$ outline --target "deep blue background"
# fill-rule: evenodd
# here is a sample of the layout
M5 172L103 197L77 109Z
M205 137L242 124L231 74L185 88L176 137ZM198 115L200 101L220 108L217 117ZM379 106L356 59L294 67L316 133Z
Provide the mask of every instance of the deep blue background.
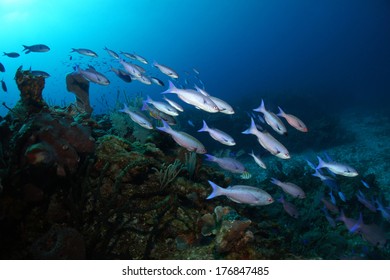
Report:
M229 101L232 105L239 104L244 97L249 98L256 107L260 104L261 97L274 96L279 104L285 105L288 95L293 102L295 95L309 96L308 102L317 102L329 108L362 108L366 106L373 111L386 109L390 87L390 2L385 0L367 1L352 0L302 1L219 0L215 1L202 0L134 1L66 1L2 0L0 10L2 31L0 51L16 51L21 53L22 44L44 43L51 47L51 52L42 54L32 53L15 59L0 57L8 72L0 75L7 83L9 90L8 94L0 93L0 99L13 106L19 97L13 79L16 68L21 65L48 72L53 76L46 81L45 97L52 103L67 104L74 99L65 89L65 74L71 72L75 60L82 68L92 63L112 80L109 87L91 85L92 102L96 112L105 111L99 101L102 97L114 101L117 89L124 89L130 93L141 92L157 97L162 88L137 83L125 84L108 71L110 66L120 67L119 63L109 58L103 47L141 54L151 61L155 60L171 67L184 77L194 67L200 71L200 77L211 94ZM89 48L98 52L100 58L93 60L83 58L80 62L75 54L69 62L69 50L73 48ZM1 107L0 114L4 115L6 111ZM147 69L157 75L156 69Z

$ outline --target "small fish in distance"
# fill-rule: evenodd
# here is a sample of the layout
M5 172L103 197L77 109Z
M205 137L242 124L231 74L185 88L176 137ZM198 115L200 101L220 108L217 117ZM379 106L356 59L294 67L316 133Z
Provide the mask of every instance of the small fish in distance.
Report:
M153 62L153 66L157 68L164 74L172 78L177 79L179 76L174 70L164 65L160 64L155 61Z
M7 56L11 58L16 58L20 56L18 53L14 52L8 52L10 53L3 52L3 56Z
M7 88L6 84L2 78L1 82L2 90L5 92L7 92Z
M119 59L119 57L117 53L112 50L111 50L106 47L103 49L106 50L110 56L111 56L116 59Z

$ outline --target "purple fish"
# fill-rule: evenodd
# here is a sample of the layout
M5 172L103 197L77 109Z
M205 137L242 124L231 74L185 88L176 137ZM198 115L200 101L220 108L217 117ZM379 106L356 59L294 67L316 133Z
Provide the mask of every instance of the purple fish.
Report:
M354 219L346 217L342 209L340 215L336 220L336 221L340 221L344 222L345 225L350 233L358 233L359 231L358 229L360 225L359 222L360 224L359 220Z
M299 218L299 212L295 206L291 203L285 200L283 196L281 196L277 201L281 203L282 203L284 209L286 213L290 215L292 217L296 219Z
M321 200L326 208L327 209L332 212L332 213L337 214L339 213L339 209L338 209L337 205L336 205L329 201L324 198L321 199Z
M377 209L378 210L381 212L383 218L390 222L390 207L384 207L382 203L380 201L376 200L375 202L377 205L378 206Z
M242 173L246 172L246 170L243 164L240 162L232 158L226 157L220 158L207 154L205 154L206 158L206 160L211 161L216 163L223 169L231 172L234 173L242 174Z
M366 208L373 212L376 212L375 202L373 200L369 201L361 191L359 190L357 195L356 196L359 202L363 204Z
M322 209L323 213L324 211L325 217L329 223L332 228L335 228L336 226L335 220L330 216L328 212L326 207L323 207Z
M360 227L360 231L363 239L375 246L382 248L386 245L387 239L386 233L377 225L375 224L371 224L367 225L363 223Z
M292 183L288 182L282 182L274 178L271 178L271 183L272 183L280 187L281 187L284 192L289 194L296 198L298 198L302 199L306 197L305 194L305 192L298 186Z

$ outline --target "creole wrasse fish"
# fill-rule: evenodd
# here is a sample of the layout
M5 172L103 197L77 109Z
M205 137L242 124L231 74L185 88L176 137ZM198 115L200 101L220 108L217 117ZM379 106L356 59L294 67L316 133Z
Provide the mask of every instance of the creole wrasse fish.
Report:
M212 193L205 199L211 199L223 195L235 202L240 203L248 204L253 206L257 206L268 205L274 202L274 201L270 194L263 190L252 186L242 185L237 185L231 186L227 188L223 188L219 186L211 181L208 181L213 190Z
M270 134L266 131L262 132L258 130L254 121L252 117L251 119L251 123L250 128L249 128L241 133L246 134L252 134L256 136L260 145L271 153L271 154L283 159L289 159L290 157L288 150L278 141Z
M78 73L82 75L85 79L89 81L97 84L106 86L110 84L110 82L107 77L106 77L101 73L95 70L96 69L90 66L88 69L84 70L78 67L80 66L76 65L75 68L75 73Z
M128 114L133 121L143 127L147 129L153 129L153 127L149 120L142 114L130 110L126 104L124 104L124 109L118 111L121 112Z
M257 108L252 110L254 111L263 113L266 123L271 126L273 130L282 135L287 135L287 130L285 126L278 116L273 113L265 109L263 98L261 101L261 105Z
M326 168L335 174L344 176L349 177L353 177L358 176L358 172L352 167L348 165L342 163L334 162L326 162L322 160L319 156L317 156L319 163L316 169Z
M171 135L174 141L179 145L185 148L189 151L193 151L200 154L204 154L206 153L206 149L202 143L198 140L192 136L184 132L180 131L173 130L168 124L168 123L163 120L162 119L163 126L161 127L155 127L158 129Z
M72 48L72 51L70 52L76 52L82 55L83 55L91 57L98 57L97 53L89 49L81 48Z
M232 137L226 133L218 129L213 128L209 128L206 122L203 119L203 127L197 132L208 132L211 137L215 140L225 145L232 146L236 145L236 143Z

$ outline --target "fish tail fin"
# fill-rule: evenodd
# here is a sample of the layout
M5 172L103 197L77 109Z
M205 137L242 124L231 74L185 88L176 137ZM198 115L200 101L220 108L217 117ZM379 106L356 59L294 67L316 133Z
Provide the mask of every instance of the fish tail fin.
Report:
M148 108L147 102L145 101L146 100L142 101L143 105L141 109L141 111L146 111Z
M339 191L338 190L338 195L340 199L344 202L346 202L346 198L343 192Z
M258 130L254 121L252 117L251 119L251 123L250 127L246 130L241 133L243 134L255 134Z
M307 164L308 162L309 167L313 169L314 170L316 170L316 168L314 164L310 161L307 159L306 160Z
M285 201L283 194L282 196L281 194L280 198L277 199L277 201L283 204Z
M315 173L311 174L312 176L316 177L321 178L321 174L322 175L319 171L319 169L315 169L314 167Z
M343 210L344 209L340 209L340 216L339 216L334 220L339 221L344 221L346 218L345 214Z
M363 217L361 212L360 212L358 221L357 221L355 225L352 226L349 230L350 233L358 233L359 230L363 224Z
M196 91L201 92L201 89L195 84L194 83L194 87Z
M271 183L275 184L276 185L277 185L281 182L277 179L272 177L271 179Z
M207 124L203 119L203 127L199 130L197 131L200 132L207 132L209 128L207 125Z
M167 122L162 119L161 119L163 126L161 127L156 127L157 129L167 133L169 133L173 130L172 129Z
M153 102L153 100L151 99L149 95L147 95L147 97L145 101L146 103L150 103L149 104Z
M29 48L29 46L23 45L21 45L25 48L21 51L26 51L25 54L27 54L31 52Z
M321 157L317 156L317 158L319 162L317 167L316 168L316 169L320 169L324 167L325 166L325 162L323 161Z
M257 108L253 109L253 111L262 112L263 114L266 110L265 109L264 101L262 98L261 103L261 105Z
M117 111L122 112L126 113L130 111L126 103L123 104L124 108Z
M277 116L284 117L285 116L285 112L281 109L282 108L278 106L279 112L277 115Z
M169 86L167 90L161 93L161 94L172 93L177 93L177 88L170 80L169 82Z
M69 52L76 52L76 49L75 48L71 48L71 51Z
M212 188L213 189L212 192L206 199L211 199L215 197L219 196L223 194L222 191L223 189L219 186L211 181L208 181L208 182Z
M207 162L208 161L215 161L216 159L217 158L209 154L205 154Z
M328 162L333 162L333 160L326 151L325 153L324 151L324 154Z

